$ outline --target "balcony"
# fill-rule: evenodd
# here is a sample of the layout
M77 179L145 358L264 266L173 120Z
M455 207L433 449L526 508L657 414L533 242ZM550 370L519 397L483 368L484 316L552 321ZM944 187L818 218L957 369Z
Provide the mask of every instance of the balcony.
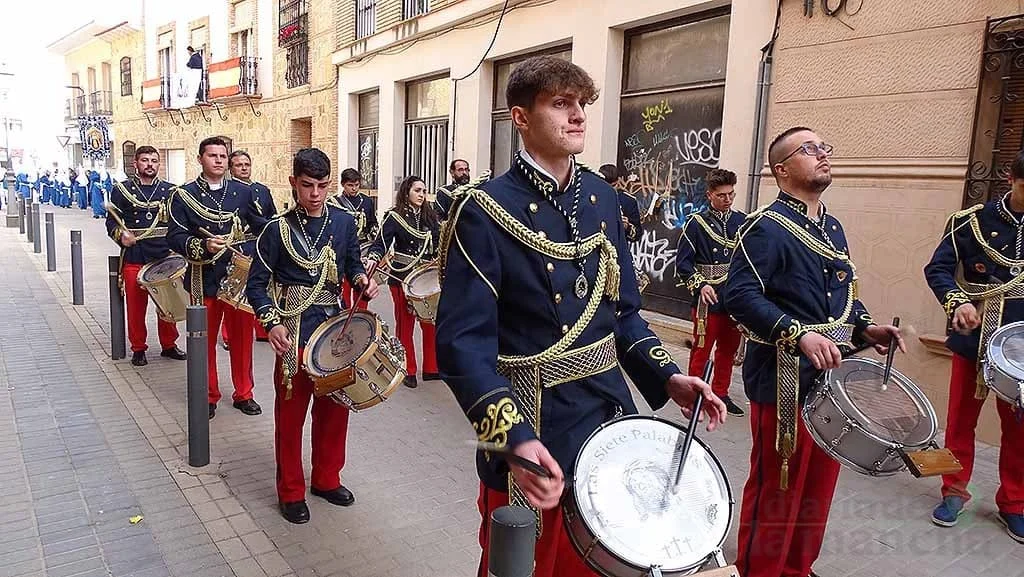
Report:
M88 95L90 114L101 116L112 116L112 95L111 91L96 91Z
M174 73L162 75L161 77L145 81L142 85L142 104L144 110L175 109L187 108L209 100L209 83L208 74L205 69L202 74L197 92L194 96L194 101L188 91L188 79L184 73Z
M261 96L258 80L258 57L239 57L225 61L211 64L207 70L208 100L227 100L236 98L257 98Z
M86 97L84 96L79 96L67 98L65 102L65 121L68 122L75 120L80 117L88 114L86 106Z

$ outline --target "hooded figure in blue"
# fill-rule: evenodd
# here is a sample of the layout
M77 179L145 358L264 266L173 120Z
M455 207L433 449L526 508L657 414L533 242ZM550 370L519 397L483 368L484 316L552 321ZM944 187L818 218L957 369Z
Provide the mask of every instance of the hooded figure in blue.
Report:
M75 183L77 186L75 197L76 203L79 209L84 210L87 208L88 204L90 182L93 177L94 171L90 170L86 171L83 167L80 171Z
M95 172L90 172L89 193L90 204L93 214L94 219L106 218L106 211L104 207L105 197L105 193L100 175Z

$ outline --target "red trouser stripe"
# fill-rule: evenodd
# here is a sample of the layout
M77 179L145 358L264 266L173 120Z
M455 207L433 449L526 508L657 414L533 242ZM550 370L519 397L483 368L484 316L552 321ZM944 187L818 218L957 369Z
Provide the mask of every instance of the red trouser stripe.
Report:
M596 577L599 575L588 567L573 547L563 521L561 506L542 512L542 533L535 547L535 569L532 577ZM488 488L481 483L478 501L478 508L481 514L481 524L479 532L479 540L482 550L481 559L478 571L478 577L488 577L488 550L490 517L493 511L508 504L508 493L493 490Z
M232 395L233 401L241 401L253 398L253 381L252 368L254 335L252 314L235 308L213 297L204 297L204 303L207 308L207 334L211 337L217 335L223 320L230 344L229 352L231 375L234 391ZM221 399L217 368L217 347L216 338L207 338L209 392L208 403L215 404Z
M302 445L303 429L311 398L313 397L311 437L312 450L311 457L312 463L311 486L319 490L329 491L340 487L340 473L345 463L349 409L326 397L314 398L313 393L313 384L307 373L301 370L292 379L291 398L287 400L280 357L277 357L274 373L275 395L275 449L277 464L277 489L280 502L286 503L304 500L306 490L302 459ZM301 359L303 352L301 348L298 354Z
M407 373L414 377L417 373L417 364L413 336L414 326L417 320L414 314L408 310L407 301L401 286L390 285L390 290L393 298L397 337L406 350ZM437 373L435 346L435 328L433 324L420 322L423 353L423 373Z
M777 405L751 402L750 418L753 444L751 453L750 474L743 490L738 541L737 568L742 577L805 577L810 574L814 562L820 553L832 500L840 471L840 465L817 446L809 434L801 418L797 416L798 436L795 453L789 462L789 488L784 492L779 487L781 462L775 447L777 424Z
M148 333L146 322L147 309L150 298L148 293L138 282L138 273L144 265L125 263L122 269L125 295L128 339L133 352L147 351L148 347L147 343ZM158 318L157 325L161 348L165 350L175 347L179 334L176 324L164 321Z
M740 343L740 334L734 321L726 314L708 312L705 335L703 347L696 347L698 340L694 334L694 347L690 353L689 374L693 376L703 376L703 370L714 346L714 370L711 385L715 394L720 397L728 396L732 374L733 360ZM693 313L691 318L696 319L696 308Z
M975 433L984 401L975 398L977 373L976 362L954 353L952 363L945 445L962 464L963 470L956 474L943 476L942 496L956 495L967 499L971 498L968 486L973 470L975 455ZM1024 436L1024 420L1019 419L1013 406L996 397L996 406L1001 425L1001 446L999 460L1000 487L995 498L998 509L1004 513L1024 514L1024 453L1020 449Z

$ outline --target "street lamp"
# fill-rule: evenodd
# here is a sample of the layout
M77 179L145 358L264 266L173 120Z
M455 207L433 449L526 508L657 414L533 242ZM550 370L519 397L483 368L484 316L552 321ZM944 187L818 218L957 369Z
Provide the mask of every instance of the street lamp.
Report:
M6 169L3 176L3 184L7 192L7 205L6 224L7 228L17 227L19 215L13 209L17 206L15 202L14 185L15 175L13 169L13 157L9 140L9 131L8 92L10 87L13 83L14 74L0 70L0 101L3 105L3 116L6 160Z

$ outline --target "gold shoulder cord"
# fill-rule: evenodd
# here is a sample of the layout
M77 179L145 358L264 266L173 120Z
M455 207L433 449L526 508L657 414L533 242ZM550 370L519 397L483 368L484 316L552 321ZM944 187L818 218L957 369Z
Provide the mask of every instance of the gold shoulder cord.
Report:
M697 222L706 233L717 243L724 246L729 249L734 249L736 246L736 241L728 238L719 234L707 223L702 214L695 214L694 217Z
M405 272L412 269L422 261L432 244L431 232L427 231L420 231L414 228L398 213L393 210L385 214L385 222L388 217L392 218L404 229L420 241L420 249L416 255L407 255L412 257L411 263L400 265L392 261L390 266L392 272L399 273ZM383 222L381 228L383 231Z

